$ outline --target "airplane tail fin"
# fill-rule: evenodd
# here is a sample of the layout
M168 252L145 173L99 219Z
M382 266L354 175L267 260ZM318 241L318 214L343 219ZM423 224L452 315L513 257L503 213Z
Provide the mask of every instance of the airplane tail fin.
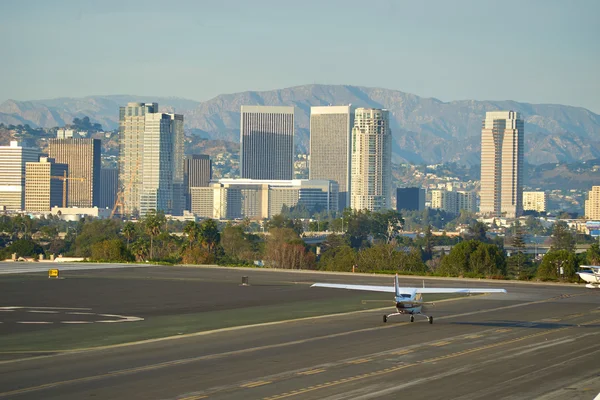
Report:
M399 287L399 283L398 274L396 274L395 277L395 296L398 297L400 296Z

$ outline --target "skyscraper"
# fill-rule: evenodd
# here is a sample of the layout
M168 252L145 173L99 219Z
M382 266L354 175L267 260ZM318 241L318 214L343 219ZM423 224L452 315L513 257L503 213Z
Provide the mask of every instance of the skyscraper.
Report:
M212 179L212 163L208 155L200 154L195 154L186 156L184 166L184 185L186 188L186 209L191 211L191 187L207 187Z
M242 178L255 179L289 180L293 178L294 169L293 165L294 159L294 107L245 106L241 106L241 134L240 169Z
M65 173L68 173L68 165L56 163L52 158L45 157L41 157L39 162L26 162L26 168L25 191L25 210L30 211L50 211L53 206L62 207L63 201L64 181L57 177L63 177Z
M99 202L101 157L101 141L97 139L72 138L68 139L50 139L48 150L49 157L54 159L57 164L68 164L69 178L77 178L67 180L68 193L67 206L72 207L80 207L84 208L89 207L98 206Z
M351 171L351 163L352 159L351 148L352 129L354 125L354 107L350 106L333 106L311 107L310 124L310 156L309 179L313 180L318 179L335 180L339 186L339 204L338 209L342 210L350 205Z
M142 160L143 148L143 142L145 127L145 114L158 113L158 103L133 103L129 103L124 107L120 107L119 128L119 190L123 192L122 205L122 213L126 215L131 215L139 212L140 190L142 179L142 174L143 164Z
M25 175L27 162L37 162L39 157L39 153L38 149L21 146L17 141L11 141L9 146L0 146L0 207L9 210L23 210L25 205Z
M115 202L118 190L118 169L112 168L102 168L100 175L100 187L99 204L99 208L106 208L113 209Z
M377 211L391 208L391 132L389 126L389 114L388 110L376 109L358 108L355 112L354 126L352 132L352 158L351 167L352 171L351 186L351 207L356 210L362 210Z
M593 220L600 220L600 186L592 186L592 190L588 191L588 197L585 201L584 209L585 213L585 218Z
M396 210L401 210L420 211L424 210L425 206L425 190L421 188L415 187L409 187L407 188L397 188L396 193Z
M140 187L140 206L139 211L142 216L152 210L163 211L168 214L181 214L184 202L182 189L183 183L183 138L178 137L183 134L183 116L177 114L151 113L145 115L145 130L143 135L142 180Z
M502 112L487 112L482 126L480 211L483 215L502 216L513 218L521 215L523 208L522 194L523 176L524 130L524 124L519 113L512 111L504 111Z

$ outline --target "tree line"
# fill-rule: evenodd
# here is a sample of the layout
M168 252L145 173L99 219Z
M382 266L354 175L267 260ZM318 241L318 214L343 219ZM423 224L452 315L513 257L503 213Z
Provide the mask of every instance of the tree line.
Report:
M92 261L117 262L155 262L173 264L259 265L274 268L379 273L393 273L444 276L555 280L575 281L577 268L582 264L597 265L600 261L600 249L595 241L585 253L575 254L575 235L564 222L558 222L553 226L551 250L540 260L525 252L525 238L528 226L515 224L505 238L489 238L486 224L472 220L469 229L458 237L433 235L431 225L427 225L423 234L410 237L403 234L407 222L400 213L392 210L382 212L354 211L347 209L337 218L324 220L332 231L322 243L309 245L303 240L304 232L322 221L307 222L280 215L261 223L247 220L223 223L212 219L185 223L167 220L162 212L151 212L137 222L113 220L83 219L77 222L67 222L54 217L32 219L27 216L0 216L0 258L7 259L14 253L22 257L57 254L87 258ZM440 246L452 247L449 251L440 250Z

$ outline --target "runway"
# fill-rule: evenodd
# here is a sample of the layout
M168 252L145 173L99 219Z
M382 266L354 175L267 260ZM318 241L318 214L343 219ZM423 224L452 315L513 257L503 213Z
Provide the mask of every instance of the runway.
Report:
M382 324L382 310L353 310L329 316L305 316L288 321L267 318L256 310L271 312L273 303L281 302L292 314L316 301L324 306L356 302L355 292L308 287L314 281L377 284L391 284L391 277L262 271L258 270L156 267L118 270L81 271L61 288L65 291L53 299L46 280L31 277L0 280L0 307L10 300L19 306L38 307L42 301L49 307L86 307L97 313L117 312L142 318L139 322L83 326L21 325L18 337L30 338L30 345L47 346L31 338L47 334L52 342L56 330L65 338L87 329L114 329L113 333L135 326L145 327L174 313L182 317L168 321L190 323L191 318L209 314L215 306L222 315L249 313L263 322L254 326L227 324L201 333L187 332L165 339L155 337L138 344L107 346L96 350L23 352L11 355L7 344L17 325L0 324L0 347L6 354L0 365L0 398L25 399L243 399L369 399L373 398L450 399L591 399L600 392L600 291L568 286L426 279L426 286L504 287L509 293L473 297L437 303L427 311L436 317L433 326L421 318L412 324L403 316ZM421 279L402 278L402 285L421 286ZM19 281L20 289L36 289L28 293L6 292ZM240 276L249 275L251 287L240 288ZM96 293L91 289L95 286L102 288Z

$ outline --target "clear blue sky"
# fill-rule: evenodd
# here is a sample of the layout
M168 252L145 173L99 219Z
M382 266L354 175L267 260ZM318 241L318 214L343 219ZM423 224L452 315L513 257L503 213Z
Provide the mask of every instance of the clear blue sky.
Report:
M449 1L393 0L366 1L308 0L171 1L89 0L53 1L0 0L0 102L9 98L21 100L106 94L131 94L181 97L204 101L222 93L274 89L312 83L357 85L388 88L441 99L513 100L540 103L557 103L585 107L600 114L600 0Z

